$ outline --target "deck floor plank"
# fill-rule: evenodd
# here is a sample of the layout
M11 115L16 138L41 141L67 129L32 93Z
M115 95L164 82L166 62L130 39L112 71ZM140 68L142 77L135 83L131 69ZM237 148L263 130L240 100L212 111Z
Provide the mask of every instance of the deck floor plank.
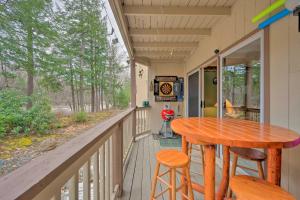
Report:
M144 150L144 139L138 141L138 152L136 160L134 173L132 185L130 200L141 200L142 198L142 180L144 168L143 168Z
M150 158L150 152L149 137L146 137L144 140L144 151L143 168L142 186L142 200L149 200L150 194L151 194L150 190L151 186L151 175Z
M129 158L129 163L128 163L124 179L123 186L122 200L130 200L131 192L133 184L133 180L135 171L134 171L135 169L136 161L138 153L139 142L137 142L134 144L133 145L131 154Z
M153 178L156 165L156 154L159 150L157 144L158 141L157 140L153 140L153 136L151 134L149 137L148 135L150 150L151 150L150 152L151 168L151 181ZM159 192L163 191L163 187L164 188L160 182L158 180L156 190L156 194L161 193ZM166 200L168 199L163 196L160 198L158 199Z
M124 200L146 200L150 199L151 189L151 183L153 176L155 168L156 162L156 152L162 149L169 148L160 146L159 140L154 140L152 135L149 135L139 139L134 143L131 155L130 156L129 161L124 180L124 189L123 196L119 199ZM199 163L191 163L191 171L194 171L198 173L202 173L202 165ZM203 184L203 177L199 175L191 173L191 177L194 182L198 183ZM201 161L201 156L199 151L193 151L192 155L194 155L192 159L198 162ZM217 186L220 181L221 177L221 169L218 167L216 167L216 180ZM167 187L159 182L158 182L156 190L157 194ZM203 195L196 192L194 192L195 199L199 200L203 200ZM162 197L158 198L158 200L169 200L169 195L167 191ZM176 178L176 183L178 187L180 184L180 175L178 174ZM178 200L182 200L179 191L176 196ZM164 176L165 181L169 181L168 175ZM164 172L166 168L162 166L160 172ZM172 149L176 149L180 150L180 147L171 147Z

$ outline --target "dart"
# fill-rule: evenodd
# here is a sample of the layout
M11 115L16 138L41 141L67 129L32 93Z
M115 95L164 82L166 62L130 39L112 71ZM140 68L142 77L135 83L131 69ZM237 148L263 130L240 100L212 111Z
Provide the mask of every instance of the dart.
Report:
M265 9L260 13L252 19L253 24L254 23L258 21L269 14L273 11L282 6L286 3L286 0L279 0L275 2Z
M285 9L281 11L271 17L259 24L258 28L261 29L262 29L268 26L273 23L274 23L279 20L283 18L293 12L287 9Z

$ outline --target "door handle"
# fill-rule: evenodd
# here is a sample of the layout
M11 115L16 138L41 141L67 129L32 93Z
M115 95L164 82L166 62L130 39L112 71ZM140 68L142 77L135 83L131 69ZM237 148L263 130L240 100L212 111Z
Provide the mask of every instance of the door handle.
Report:
M202 101L201 99L200 106L201 108L205 108L205 101Z

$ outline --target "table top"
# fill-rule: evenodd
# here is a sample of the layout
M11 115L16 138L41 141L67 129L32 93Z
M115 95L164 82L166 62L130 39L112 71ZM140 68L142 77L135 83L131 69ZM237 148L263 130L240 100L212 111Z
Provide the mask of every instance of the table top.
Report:
M222 144L228 146L242 147L251 148L287 148L295 146L300 144L300 135L295 132L288 129L272 125L255 122L254 121L234 119L208 118L202 117L194 117L190 118L184 118L176 119L171 122L171 127L174 132L178 134L183 136L190 137L195 141L200 143L217 144Z

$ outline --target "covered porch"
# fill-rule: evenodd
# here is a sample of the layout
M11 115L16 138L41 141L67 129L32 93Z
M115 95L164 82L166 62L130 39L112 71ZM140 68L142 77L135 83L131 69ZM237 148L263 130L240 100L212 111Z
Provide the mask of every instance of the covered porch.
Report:
M300 36L298 29L298 18L291 15L263 29L258 29L256 24L251 22L252 18L274 2L270 0L172 0L168 1L152 0L141 1L131 0L108 0L130 58L131 80L131 107L114 117L98 125L60 147L41 156L22 167L0 179L0 199L29 199L52 200L67 199L71 200L80 199L108 200L113 199L140 200L150 198L151 180L154 173L155 155L160 149L169 148L162 145L152 136L160 131L162 123L160 112L164 105L168 104L175 112L175 118L194 116L204 116L224 118L236 118L276 125L300 132L300 95L299 91L300 70L299 66ZM300 147L282 151L281 186L299 200L300 162L298 158ZM154 80L159 76L183 78L185 84L182 84L183 98L175 101L159 101L154 94ZM191 167L192 181L203 184L201 156L198 150L194 150L192 155L193 161ZM229 74L237 68L242 72L242 88L238 90L233 87L234 82L223 82L230 79ZM220 183L222 171L222 151L218 147L216 166L216 188ZM216 74L210 82L212 86L205 90L206 71L212 71ZM205 92L214 87L214 99L209 103ZM147 72L139 78L140 66L147 67ZM203 199L203 195L195 191L195 199ZM259 65L259 77L255 80L255 69ZM251 163L241 160L243 165L253 167ZM238 173L254 174L246 170L239 170ZM144 100L150 103L150 107L143 107ZM260 85L258 90L251 89L256 84ZM145 79L145 84L143 88L138 85ZM163 190L163 186L158 184L158 192ZM169 199L167 192L161 199ZM170 147L180 150L180 145ZM262 19L263 21L273 14L269 14ZM179 185L180 179L179 175L176 180ZM180 193L177 199L181 199Z

